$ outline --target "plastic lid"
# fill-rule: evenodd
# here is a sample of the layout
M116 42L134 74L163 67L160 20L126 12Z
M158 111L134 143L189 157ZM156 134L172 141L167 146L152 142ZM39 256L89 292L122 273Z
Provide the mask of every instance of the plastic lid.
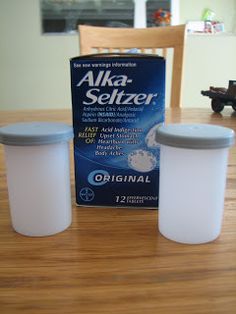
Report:
M28 123L19 123L5 126L0 129L0 143L8 145L19 146L32 146L39 145L50 144L69 141L73 136L73 130L71 126L61 123L39 122L32 122Z
M203 124L170 124L168 125L163 125L158 128L156 132L156 141L161 144L174 147L196 149L214 149L231 147L234 143L235 132L231 129L215 125Z

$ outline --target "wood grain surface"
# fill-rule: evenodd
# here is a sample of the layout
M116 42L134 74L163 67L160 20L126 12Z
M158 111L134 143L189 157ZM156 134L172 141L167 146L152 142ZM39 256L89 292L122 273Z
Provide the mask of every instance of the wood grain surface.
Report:
M1 144L0 149L0 314L22 313L26 314L115 313L141 314L150 313L192 314L199 313L236 313L236 146L230 150L225 205L225 212L222 232L219 238L212 243L201 245L184 245L167 240L158 233L157 226L158 212L154 210L110 208L86 208L73 206L73 223L68 230L54 236L42 238L23 237L12 230L10 221L3 148ZM236 129L236 115L231 108L226 108L222 114L215 114L209 109L177 109L167 110L167 122L189 122L217 124ZM0 125L23 121L60 121L71 123L71 112L66 110L46 111L14 111L0 112ZM73 163L71 169L72 192L74 190ZM71 161L73 161L71 148ZM74 203L74 191L72 196Z

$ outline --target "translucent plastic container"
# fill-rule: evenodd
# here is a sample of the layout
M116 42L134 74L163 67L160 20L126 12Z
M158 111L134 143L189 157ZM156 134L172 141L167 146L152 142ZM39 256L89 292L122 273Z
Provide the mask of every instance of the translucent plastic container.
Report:
M32 123L20 123L4 127L0 129L0 142L4 144L7 173L8 191L12 224L15 231L28 236L45 236L54 234L65 230L71 223L71 203L70 180L69 145L69 141L73 136L73 132L71 127L61 123L34 122Z
M159 229L162 235L169 239L183 243L195 244L208 242L217 238L221 231L222 219L224 207L224 197L227 168L228 147L234 143L234 132L230 129L212 125L193 125L172 124L161 126L157 131L157 141L161 144L160 163L159 202Z

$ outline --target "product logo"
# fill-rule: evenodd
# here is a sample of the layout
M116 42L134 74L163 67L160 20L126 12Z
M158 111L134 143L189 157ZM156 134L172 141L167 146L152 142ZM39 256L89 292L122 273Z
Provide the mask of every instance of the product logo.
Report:
M133 79L131 79L126 75L112 75L110 70L105 70L99 71L97 75L92 71L90 69L84 76L77 84L76 86L79 87L85 84L89 87L86 93L86 97L83 101L83 105L91 105L95 104L104 105L110 105L114 104L119 105L148 105L152 103L156 100L159 95L158 93L148 93L150 94L142 93L126 93L126 89L118 89L118 87L125 87L129 84L133 83ZM101 93L101 88L97 87L115 87L111 93Z
M109 70L107 71L99 71L97 77L94 76L94 72L92 71L88 71L85 76L81 79L77 85L77 86L81 86L83 83L87 83L89 87L100 86L117 86L115 87L122 86L126 86L128 82L129 83L132 83L132 79L127 79L129 78L125 75L111 75L111 71Z
M84 188L82 188L79 193L80 198L84 201L87 202L89 202L93 200L95 195L93 191L94 190L89 189L91 188L86 187Z
M150 177L147 175L110 175L107 171L103 170L93 170L88 176L88 181L91 185L96 186L101 186L109 182L114 182L121 183L125 182L132 183L151 183Z

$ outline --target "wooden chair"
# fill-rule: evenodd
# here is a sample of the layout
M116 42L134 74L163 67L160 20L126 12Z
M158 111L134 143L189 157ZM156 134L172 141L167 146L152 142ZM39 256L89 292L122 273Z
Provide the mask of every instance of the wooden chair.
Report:
M171 84L170 107L181 107L182 83L184 48L185 34L185 25L149 28L142 29L126 28L112 28L88 26L84 25L79 25L79 33L80 51L81 55L94 53L111 52L125 52L132 48L138 48L138 52L147 53L159 54L160 47L163 51L162 55L166 57L167 48L173 48L172 77Z

